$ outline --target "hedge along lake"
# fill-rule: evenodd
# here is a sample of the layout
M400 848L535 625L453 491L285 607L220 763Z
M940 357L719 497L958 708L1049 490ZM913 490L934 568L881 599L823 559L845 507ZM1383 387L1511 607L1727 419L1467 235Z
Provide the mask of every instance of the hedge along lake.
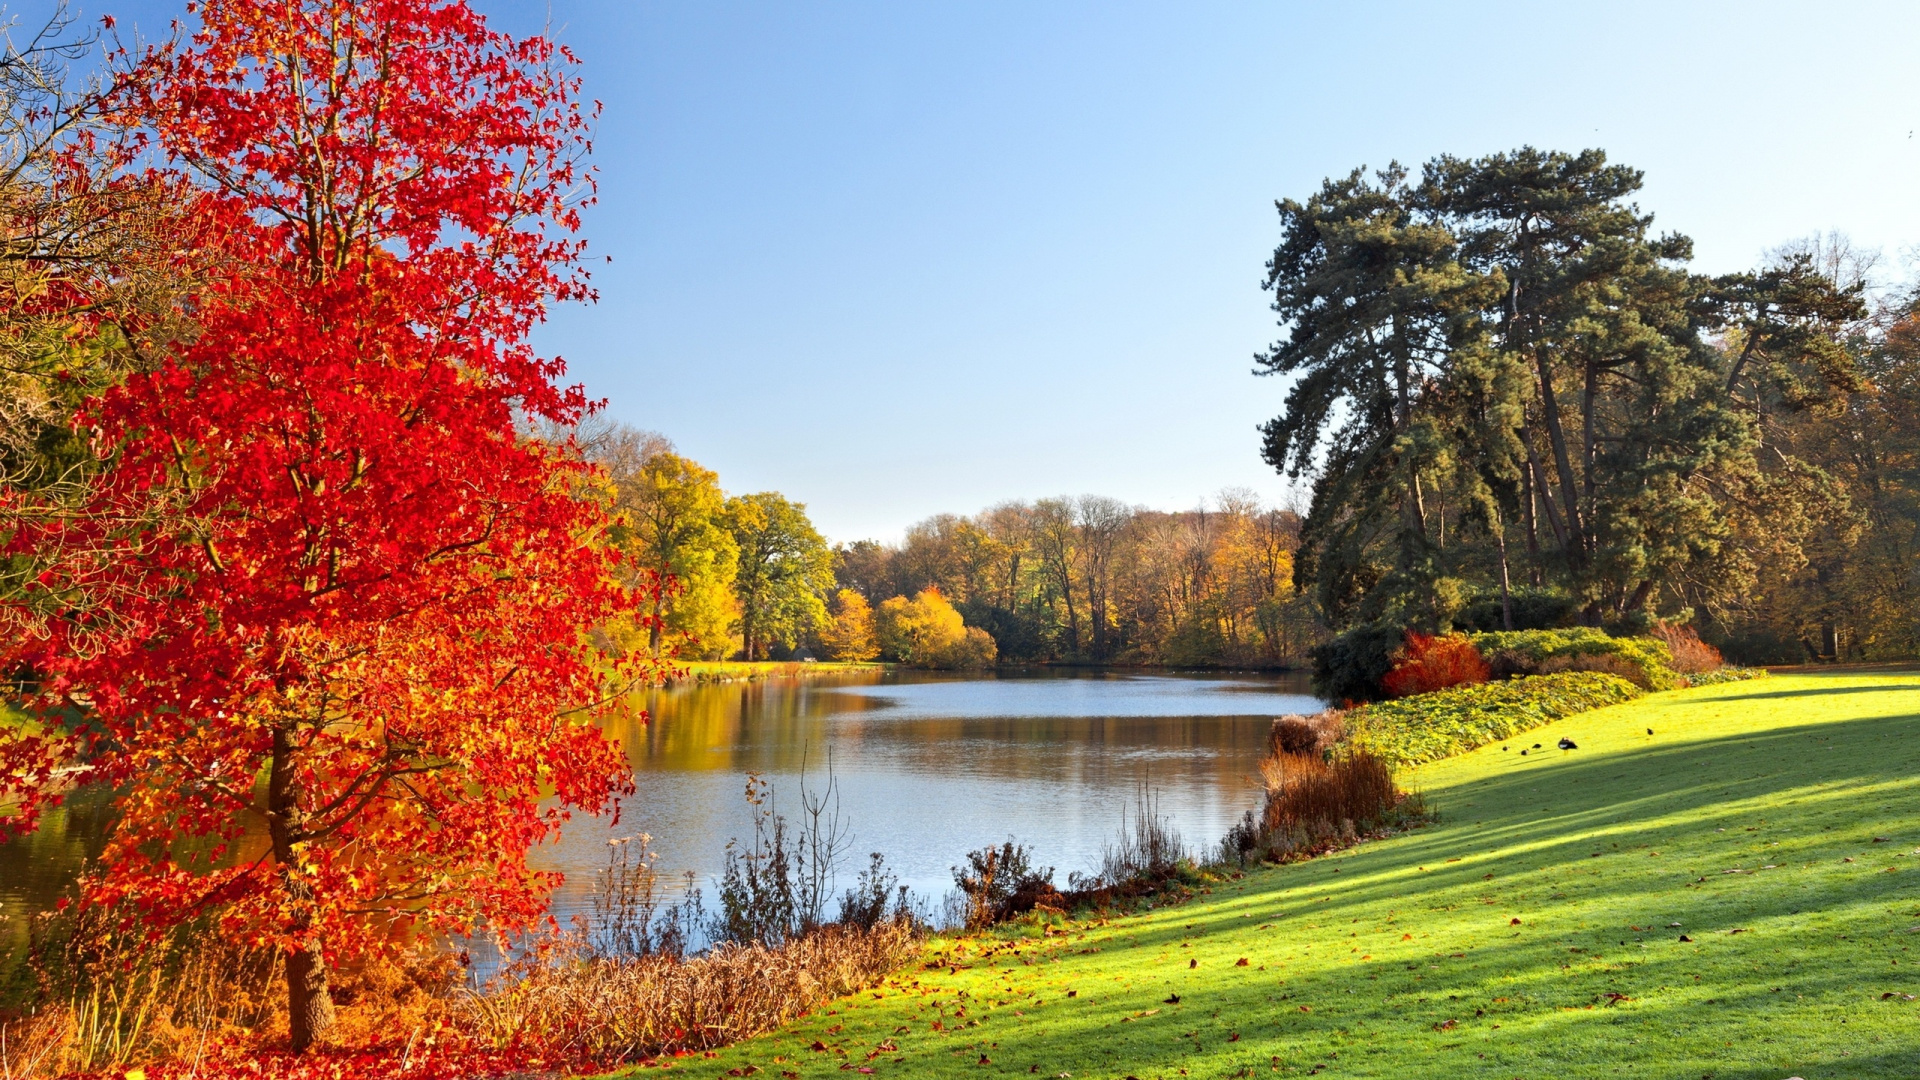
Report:
M953 885L950 870L968 851L1011 838L1032 847L1037 864L1055 867L1060 884L1071 871L1092 871L1146 784L1190 848L1215 845L1243 812L1259 805L1253 781L1273 716L1319 710L1303 675L1150 673L1045 669L961 675L881 670L664 688L644 695L649 718L615 714L602 725L624 748L635 770L635 789L617 819L576 818L556 843L534 850L534 865L568 874L553 907L562 924L587 907L611 840L649 834L660 872L673 878L691 871L711 904L730 838L750 839L753 819L744 792L749 773L770 783L778 812L797 817L803 769L809 789L824 789L830 765L850 845L837 887L844 892L873 851L922 899L938 902ZM106 792L81 791L47 816L38 832L0 847L0 909L8 939L24 934L24 916L52 906L102 844L111 821Z

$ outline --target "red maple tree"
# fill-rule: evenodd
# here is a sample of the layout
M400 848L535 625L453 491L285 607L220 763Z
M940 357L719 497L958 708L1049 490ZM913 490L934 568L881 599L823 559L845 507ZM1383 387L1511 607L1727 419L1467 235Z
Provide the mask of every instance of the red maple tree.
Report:
M526 339L550 301L589 298L576 232L588 131L570 56L547 40L497 34L461 0L203 0L196 33L132 61L115 102L120 119L148 133L158 172L193 185L229 268L191 298L192 338L90 404L82 419L107 465L89 514L9 538L16 549L115 544L113 610L42 621L0 649L9 670L32 671L45 734L11 739L0 756L24 821L48 797L51 765L71 766L71 780L119 788L117 823L86 900L127 906L155 928L214 912L226 931L285 950L293 1048L303 1049L331 1023L328 966L395 946L404 928L525 927L539 918L555 877L530 870L525 855L574 811L605 812L631 784L630 769L583 713L602 685L584 630L632 600L613 585L578 456L525 436L526 421L574 422L590 405ZM127 535L128 509L150 506L163 490L172 511L153 530Z

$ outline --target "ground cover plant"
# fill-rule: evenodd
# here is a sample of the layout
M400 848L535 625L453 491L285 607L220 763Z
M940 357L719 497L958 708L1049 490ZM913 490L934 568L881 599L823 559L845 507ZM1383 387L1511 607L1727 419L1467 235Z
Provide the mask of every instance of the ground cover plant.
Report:
M1908 929L1920 921L1909 879L1920 862L1920 676L1907 672L1822 671L1654 695L1559 720L1531 737L1549 749L1523 757L1496 744L1410 772L1438 819L1426 827L1325 857L1220 879L1189 900L1130 918L1018 922L978 938L936 941L919 965L782 1030L699 1059L696 1075L828 1076L844 1069L911 1077L1026 1075L1089 1077L1265 1076L1498 1077L1702 1076L1714 1078L1907 1077L1920 1042L1920 959ZM1552 749L1565 736L1580 749Z
M1345 713L1349 746L1370 753L1396 768L1442 759L1500 739L1506 739L1561 718L1639 697L1642 691L1621 677L1599 672L1569 672L1459 687L1367 705Z

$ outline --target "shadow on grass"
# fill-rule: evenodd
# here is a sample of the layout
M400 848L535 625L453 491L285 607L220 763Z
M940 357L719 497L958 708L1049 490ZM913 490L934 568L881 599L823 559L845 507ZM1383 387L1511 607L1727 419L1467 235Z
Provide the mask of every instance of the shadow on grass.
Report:
M1905 691L1920 691L1920 683L1906 684L1821 688L1813 688L1721 695L1696 699L1700 703L1711 703L1737 701L1821 697L1829 697L1845 694L1872 694Z
M1184 1069L1210 1076L1306 1069L1338 1053L1340 1074L1364 1067L1377 1054L1400 1075L1451 1076L1515 1069L1530 1075L1682 1075L1747 1080L1795 1075L1914 1076L1911 1036L1883 1051L1868 1040L1911 1030L1919 1010L1897 994L1920 993L1920 971L1902 967L1913 888L1882 866L1919 842L1920 713L1858 717L1545 762L1427 792L1444 817L1440 824L1336 857L1278 870L1243 897L1216 898L1206 917L1163 911L1129 937L1141 954L1130 985L1100 993L1126 1001L1051 1006L1044 1033L997 1029L995 1060L1043 1070L1062 1038L1106 1054L1109 1065L1142 1075ZM1176 943L1247 930L1246 911L1276 924L1261 964L1228 982L1188 969ZM1172 991L1182 1002L1119 1026L1124 1011ZM1349 958L1352 943L1395 954L1377 961ZM1413 946L1399 941L1400 924L1429 933ZM1311 924L1321 933L1296 937L1288 927ZM1872 849L1876 833L1905 843ZM1726 874L1776 862L1779 869Z

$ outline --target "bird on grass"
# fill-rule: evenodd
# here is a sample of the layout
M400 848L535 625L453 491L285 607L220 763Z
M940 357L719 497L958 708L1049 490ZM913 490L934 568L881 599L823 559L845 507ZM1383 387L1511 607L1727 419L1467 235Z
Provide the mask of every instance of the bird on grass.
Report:
M1563 737L1558 742L1558 747L1564 751L1573 750L1579 748L1573 740Z

